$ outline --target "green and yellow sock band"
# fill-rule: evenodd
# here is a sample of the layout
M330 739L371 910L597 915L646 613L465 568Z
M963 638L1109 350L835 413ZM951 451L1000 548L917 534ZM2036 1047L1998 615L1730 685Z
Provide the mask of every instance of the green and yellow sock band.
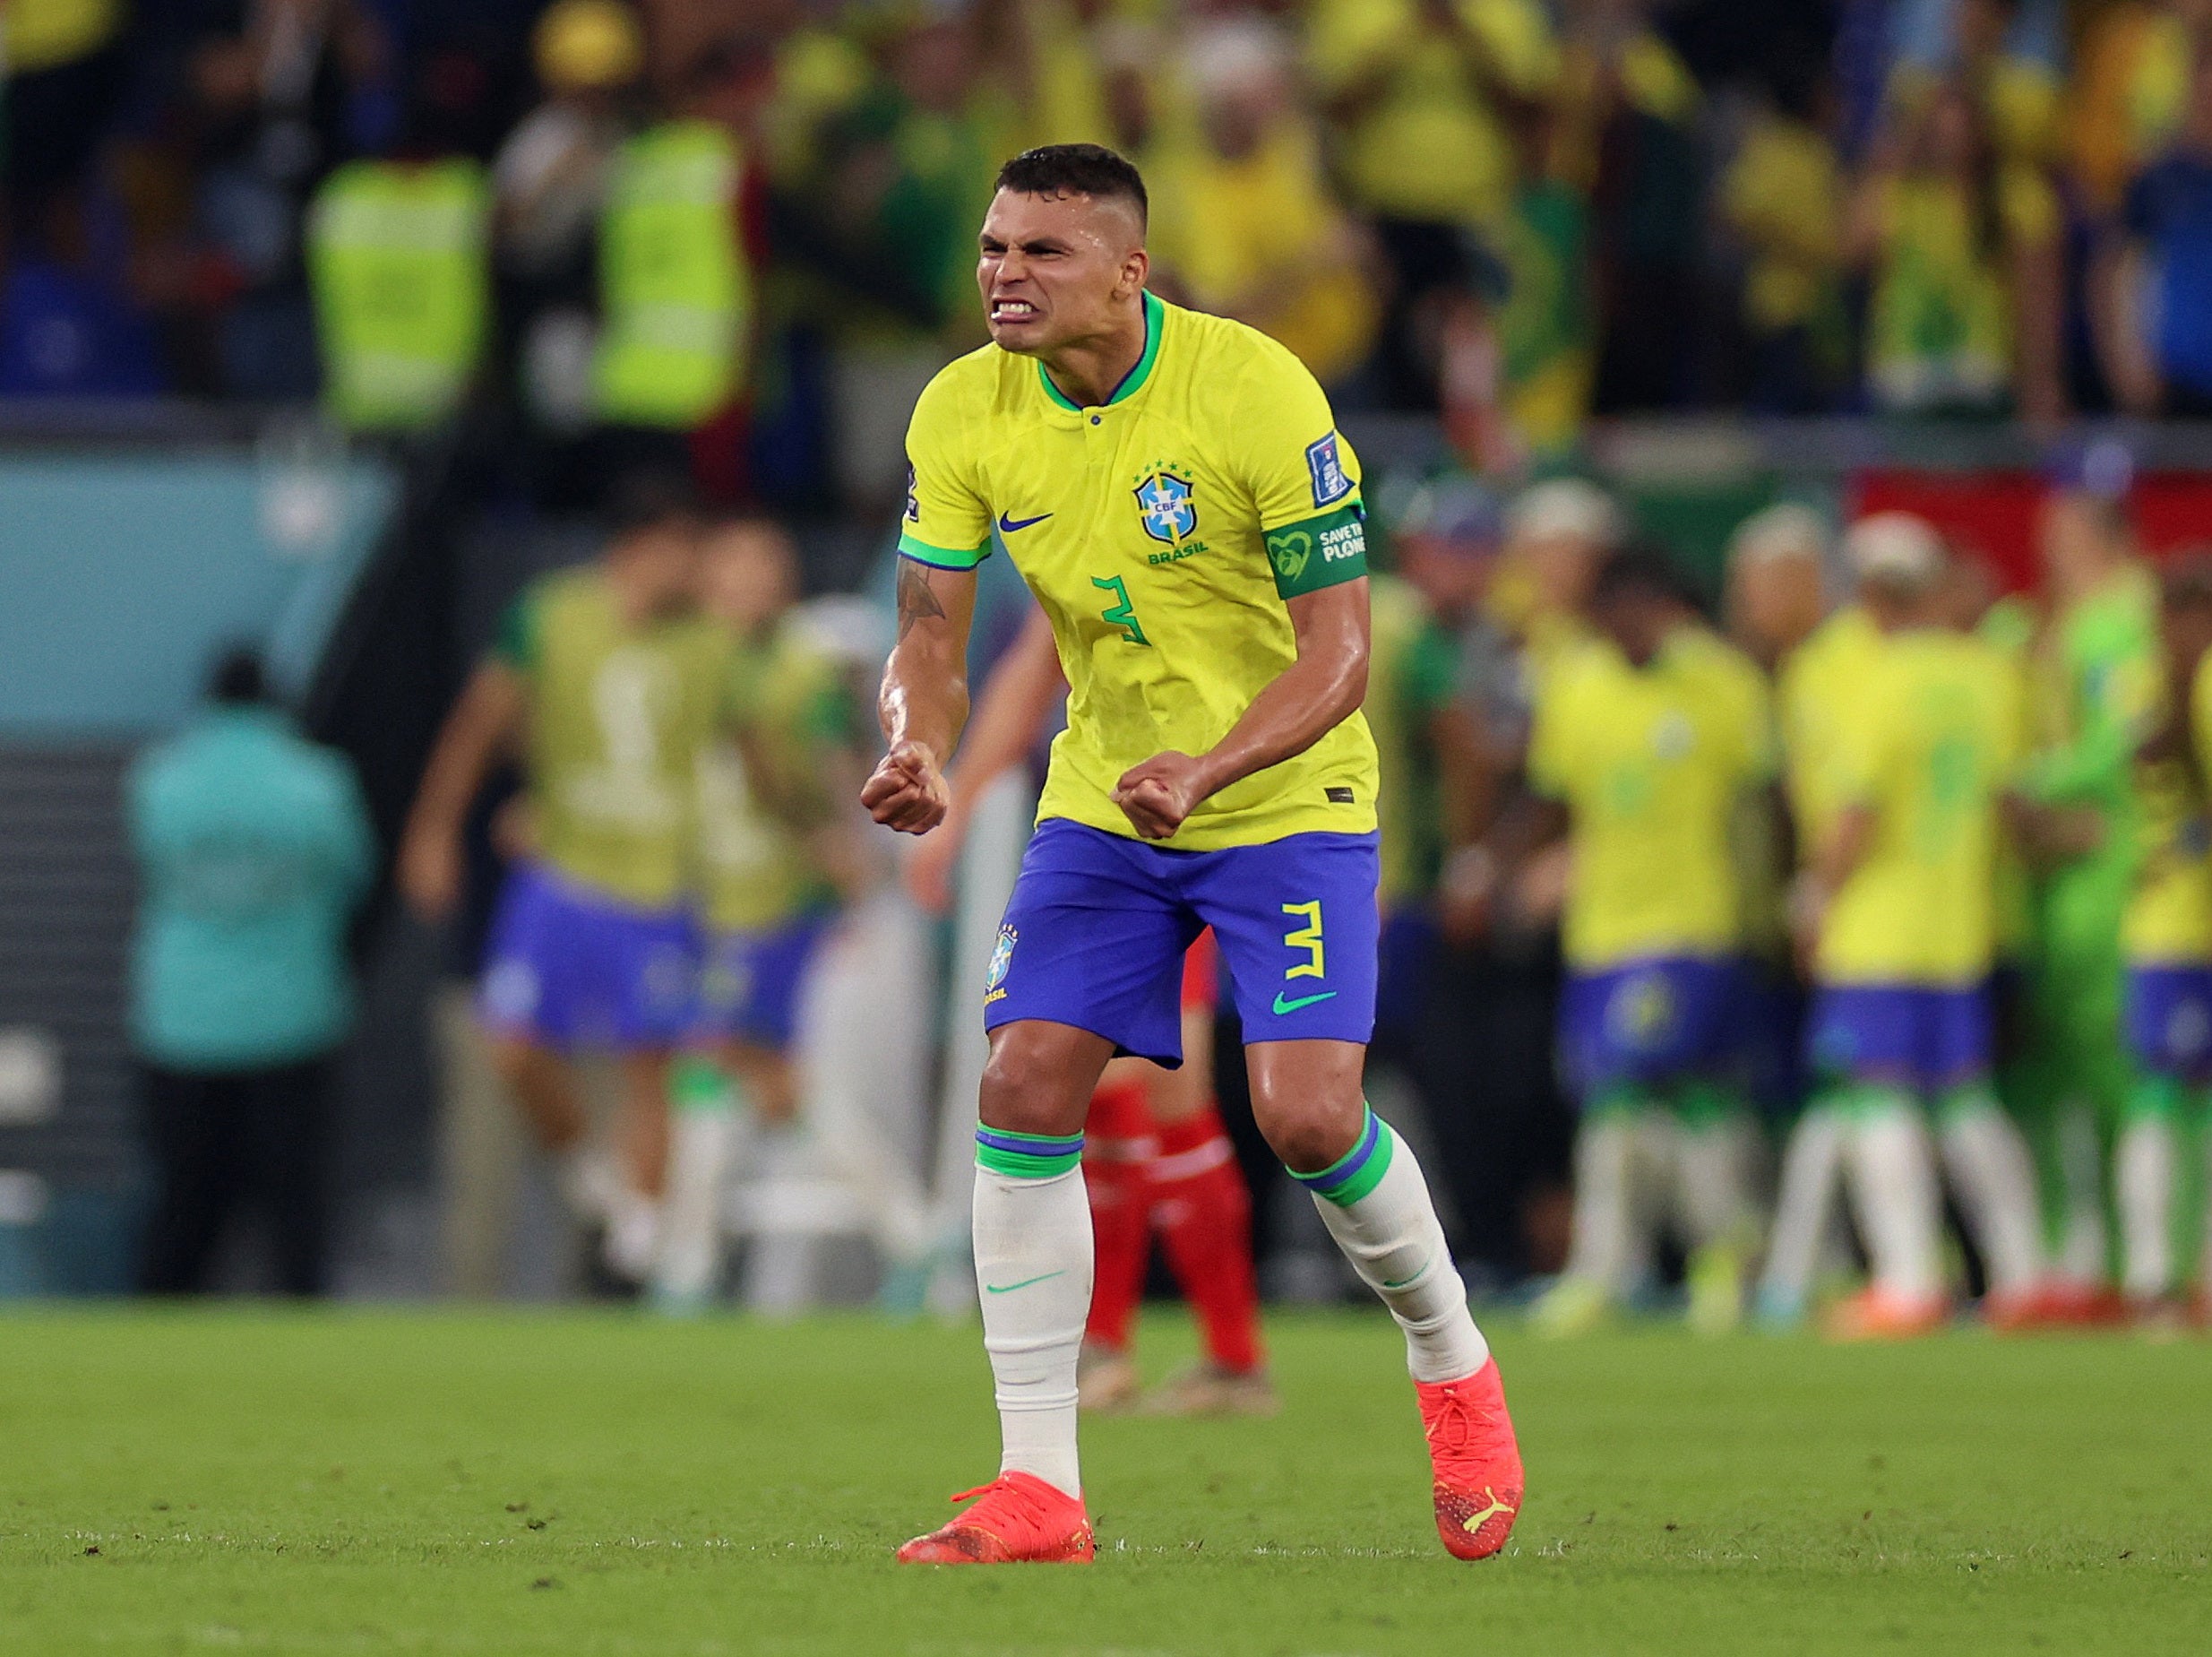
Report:
M1043 1179L1063 1174L1078 1167L1084 1143L1083 1135L1053 1136L1025 1134L978 1126L976 1135L977 1166L1009 1178Z
M1365 1111L1362 1132L1351 1151L1327 1168L1309 1174L1289 1169L1293 1178L1315 1194L1342 1207L1358 1201L1372 1193L1389 1169L1395 1151L1396 1135L1368 1107Z

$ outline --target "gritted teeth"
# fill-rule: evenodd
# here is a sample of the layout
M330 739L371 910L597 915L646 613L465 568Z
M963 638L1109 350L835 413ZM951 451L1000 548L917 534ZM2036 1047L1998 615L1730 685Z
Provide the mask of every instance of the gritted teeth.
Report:
M1000 299L994 301L993 313L994 316L1025 316L1034 315L1036 308L1030 302L1018 299Z

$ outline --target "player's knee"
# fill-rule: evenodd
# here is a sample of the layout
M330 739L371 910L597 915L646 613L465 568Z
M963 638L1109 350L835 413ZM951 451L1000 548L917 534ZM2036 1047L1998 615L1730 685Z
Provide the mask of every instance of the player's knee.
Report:
M1364 1125L1364 1102L1348 1110L1335 1102L1319 1098L1266 1105L1255 1100L1257 1120L1277 1157L1293 1172L1310 1173L1330 1167L1354 1147Z
M509 1037L495 1038L488 1045L488 1057L492 1068L504 1084L511 1089L525 1089L543 1071L549 1057L543 1049L526 1040Z
M994 1042L983 1075L980 1092L981 1118L986 1124L1012 1132L1062 1135L1080 1132L1087 1112L1091 1083L1073 1080L1080 1067L1052 1043L1010 1035Z
M1363 1050L1348 1044L1328 1042L1254 1044L1246 1050L1255 1121L1278 1157L1295 1172L1311 1172L1328 1167L1354 1148L1365 1125L1366 1107L1361 1082Z

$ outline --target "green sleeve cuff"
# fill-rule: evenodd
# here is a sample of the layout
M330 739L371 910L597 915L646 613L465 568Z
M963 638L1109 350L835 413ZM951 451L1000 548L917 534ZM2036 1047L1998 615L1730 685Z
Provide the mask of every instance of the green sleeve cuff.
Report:
M511 602L499 618L491 649L493 656L517 673L528 677L534 668L538 653L536 591L528 589Z
M1288 600L1368 575L1363 505L1356 500L1324 515L1265 531L1262 536L1279 596Z
M977 548L965 550L940 548L923 541L908 532L901 532L897 548L900 555L934 567L956 571L973 570L990 553L988 541Z

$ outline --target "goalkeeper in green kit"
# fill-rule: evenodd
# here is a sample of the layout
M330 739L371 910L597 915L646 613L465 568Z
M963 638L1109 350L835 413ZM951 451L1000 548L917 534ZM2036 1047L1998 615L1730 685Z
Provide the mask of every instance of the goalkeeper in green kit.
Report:
M2052 610L2033 672L2038 742L2027 791L2042 807L2033 835L2041 871L2035 900L2035 956L2027 988L2027 1062L2011 1102L2036 1153L2048 1218L2054 1227L2061 1312L2088 1316L2112 1303L2105 1170L2110 1145L2130 1081L2122 1038L2122 922L2134 881L2139 850L2132 761L2156 706L2159 681L2157 596L2116 493L2069 480L2047 503L2039 536Z

